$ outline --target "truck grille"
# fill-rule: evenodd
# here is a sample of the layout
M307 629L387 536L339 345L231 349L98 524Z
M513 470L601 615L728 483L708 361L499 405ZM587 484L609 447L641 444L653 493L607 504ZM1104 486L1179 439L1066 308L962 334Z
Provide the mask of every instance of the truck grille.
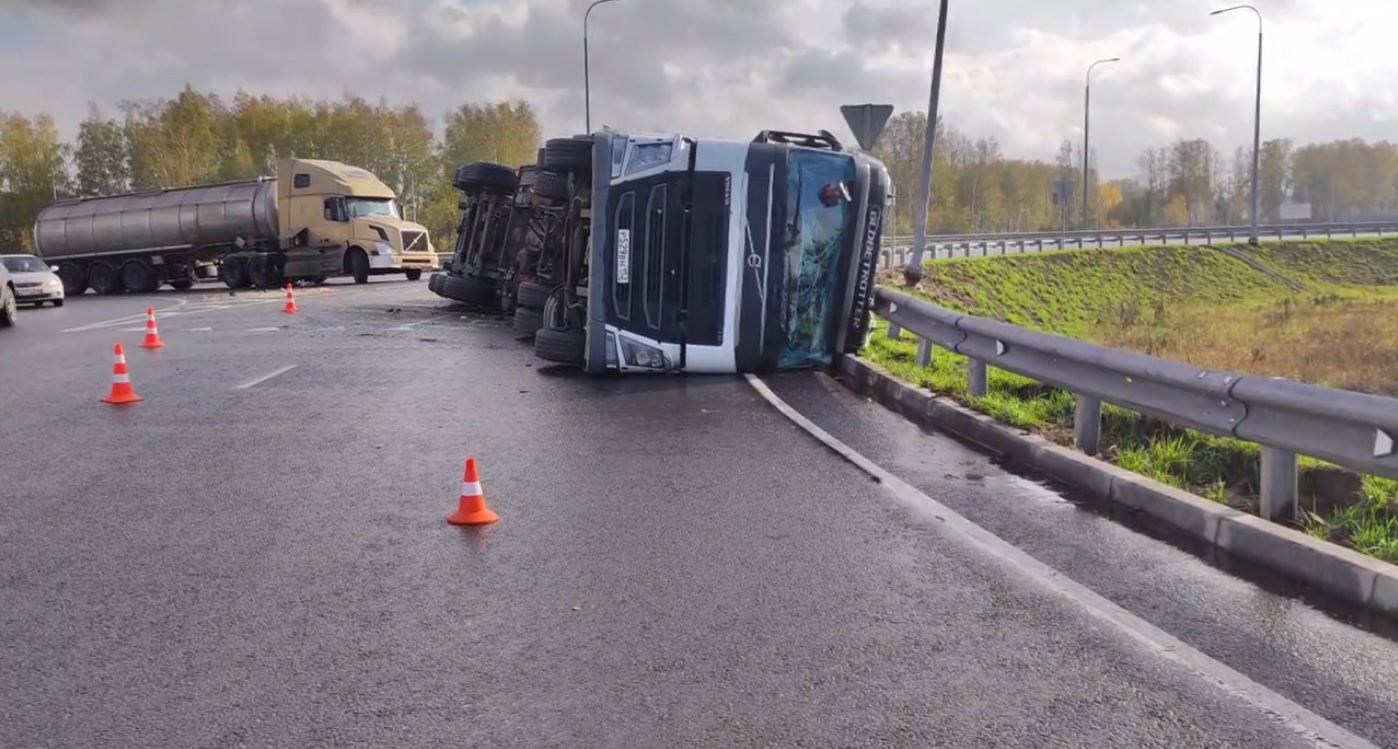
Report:
M402 231L403 248L403 252L408 252L419 253L428 251L428 245L423 232L415 231Z

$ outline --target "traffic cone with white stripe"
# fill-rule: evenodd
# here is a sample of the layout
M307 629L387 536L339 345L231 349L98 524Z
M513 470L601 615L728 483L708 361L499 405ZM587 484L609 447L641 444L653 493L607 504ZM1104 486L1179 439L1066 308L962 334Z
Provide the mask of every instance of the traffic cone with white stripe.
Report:
M454 525L483 525L496 522L499 518L498 514L488 508L478 474L474 458L467 458L458 510L448 518L448 522Z
M125 405L145 400L135 393L131 383L122 344L116 343L115 348L112 385L110 396L100 401L112 405Z
M165 345L159 336L155 315L153 308L148 308L144 343L139 346L144 349L156 349L163 348Z
M283 312L287 314L294 314L298 312L298 309L294 298L292 283L286 283L286 301Z

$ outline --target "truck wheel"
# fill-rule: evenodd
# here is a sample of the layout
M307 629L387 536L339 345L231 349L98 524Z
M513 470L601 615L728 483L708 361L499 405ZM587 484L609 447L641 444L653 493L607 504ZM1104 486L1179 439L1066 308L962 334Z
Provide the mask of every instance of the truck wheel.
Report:
M261 254L257 254L248 259L246 265L246 271L251 287L259 289L265 289L270 287L269 284L270 279L267 258Z
M81 267L74 263L63 263L56 273L64 285L65 296L80 296L88 289L87 275Z
M593 140L589 137L575 137L571 138L557 138L546 141L542 168L552 172L569 173L590 172L592 168Z
M115 268L107 262L96 262L91 265L88 274L88 283L94 292L100 295L116 294L122 290L122 282Z
M449 299L468 305L485 307L494 304L497 300L497 292L495 286L490 282L473 276L446 276L442 282L439 294Z
M570 330L558 330L542 327L536 331L534 338L534 350L537 357L545 360L563 364L580 366L584 363L585 351L585 337L582 331Z
M533 339L538 331L543 327L543 316L541 311L520 306L515 309L513 327L516 339L521 341Z
M160 282L153 269L145 260L129 260L121 266L121 282L124 289L129 293L147 293L156 291L160 287Z
M195 286L195 280L186 278L172 281L169 283L175 290L184 291L191 289Z
M246 289L250 284L247 272L247 263L244 257L224 258L219 264L218 275L229 289Z
M405 275L408 281L417 281L421 278L422 272L420 269L405 270Z
M516 296L516 303L518 307L542 311L551 293L550 289L535 283L526 281L519 284Z
M568 187L567 180L565 175L547 171L538 171L532 189L535 196L549 201L566 201L568 197Z
M456 172L456 181L468 184L476 184L503 191L514 191L519 185L518 174L516 170L502 164L487 162L474 162L463 167Z
M370 270L369 260L367 255L363 249L355 247L349 251L348 262L348 270L353 277L356 284L364 284L368 283Z
M16 325L18 315L16 298L13 290L8 284L0 288L0 328L8 328Z

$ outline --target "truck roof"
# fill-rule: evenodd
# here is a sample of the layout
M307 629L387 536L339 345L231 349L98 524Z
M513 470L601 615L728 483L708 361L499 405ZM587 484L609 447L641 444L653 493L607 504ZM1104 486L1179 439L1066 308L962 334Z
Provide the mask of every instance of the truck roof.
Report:
M310 175L309 187L297 187L294 177L286 182L286 187L295 190L310 190L316 193L336 193L355 196L381 198L396 198L395 194L389 186L372 173L364 169L332 160L292 158L283 162L283 172Z

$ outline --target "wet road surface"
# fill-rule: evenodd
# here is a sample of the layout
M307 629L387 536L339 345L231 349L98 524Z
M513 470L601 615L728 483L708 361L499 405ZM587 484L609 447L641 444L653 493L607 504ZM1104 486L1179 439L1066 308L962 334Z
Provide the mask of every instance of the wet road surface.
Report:
M739 378L585 379L544 367L500 322L447 307L418 284L396 281L298 291L299 316L280 313L281 296L210 291L71 301L64 309L23 310L20 329L0 333L0 425L7 445L0 455L0 661L0 746L904 746L1285 747L1314 745L1285 720L1211 684L951 533L806 435ZM1186 642L1380 746L1395 745L1394 645L1228 576L1172 548L1082 511L943 438L926 435L805 375L772 379L775 389L811 418L934 497ZM476 530L448 526L466 456L476 457L498 525ZM123 411L96 403L109 389L111 345L124 342L135 388L148 401ZM145 306L156 305L166 350L138 350Z

